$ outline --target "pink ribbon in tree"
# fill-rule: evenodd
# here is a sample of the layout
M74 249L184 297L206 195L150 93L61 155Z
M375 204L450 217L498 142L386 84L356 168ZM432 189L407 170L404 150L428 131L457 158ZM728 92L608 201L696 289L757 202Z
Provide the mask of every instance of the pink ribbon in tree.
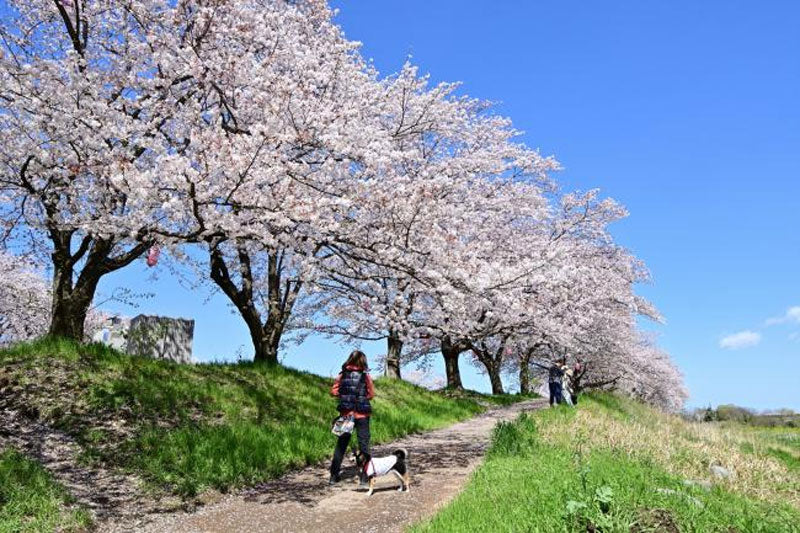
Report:
M158 261L160 254L160 247L157 245L153 245L149 250L146 258L146 262L148 267L152 267L156 265Z

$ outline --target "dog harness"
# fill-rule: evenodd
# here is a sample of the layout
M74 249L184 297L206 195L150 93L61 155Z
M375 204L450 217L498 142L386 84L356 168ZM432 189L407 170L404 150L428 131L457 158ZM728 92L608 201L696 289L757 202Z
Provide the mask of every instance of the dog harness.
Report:
M387 474L395 465L398 459L396 455L389 455L387 457L372 459L367 463L365 470L366 477L381 476Z

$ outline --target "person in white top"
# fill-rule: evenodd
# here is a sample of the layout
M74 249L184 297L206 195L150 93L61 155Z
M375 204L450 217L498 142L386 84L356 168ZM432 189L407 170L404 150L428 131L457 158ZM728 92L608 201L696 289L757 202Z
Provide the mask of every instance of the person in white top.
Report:
M573 374L573 370L566 365L561 366L563 371L562 384L562 396L564 401L567 405L574 406L573 399L574 396L572 380Z

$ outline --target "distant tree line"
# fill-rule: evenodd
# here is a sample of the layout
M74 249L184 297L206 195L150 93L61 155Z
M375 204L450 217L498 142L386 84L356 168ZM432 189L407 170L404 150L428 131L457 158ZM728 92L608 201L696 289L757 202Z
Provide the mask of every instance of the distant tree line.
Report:
M800 427L800 414L790 409L781 409L773 411L760 413L755 410L730 404L721 405L714 409L711 406L694 411L693 416L695 419L705 422L721 422L730 421L754 426L769 427Z

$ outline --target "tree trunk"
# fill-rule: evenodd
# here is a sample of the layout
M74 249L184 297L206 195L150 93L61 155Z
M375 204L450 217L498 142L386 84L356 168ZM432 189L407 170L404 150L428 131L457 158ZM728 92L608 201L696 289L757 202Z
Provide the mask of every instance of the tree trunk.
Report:
M150 244L141 242L127 251L115 256L111 256L116 243L110 240L98 239L88 235L83 238L77 250L72 253L72 239L74 232L51 228L50 235L53 245L52 261L54 271L52 293L51 321L48 333L51 336L64 338L82 342L84 338L85 320L95 295L97 286L102 276L125 267L145 252ZM85 261L76 281L75 276L75 265L85 257Z
M302 287L301 283L284 279L279 255L281 251L269 250L267 260L267 297L268 307L265 311L266 319L262 320L261 313L255 302L254 286L255 282L250 253L245 246L240 244L235 246L236 260L231 260L231 266L238 270L240 286L237 286L235 279L231 274L226 258L221 249L222 241L210 241L209 246L210 263L211 269L210 276L237 309L248 327L254 349L254 362L273 364L278 364L278 353L283 333L291 315L294 303Z
M493 359L487 351L476 348L473 348L473 352L477 358L483 365L490 380L492 390L492 394L503 394L504 392L500 372L500 364Z
M501 371L506 344L505 338L496 351L490 351L482 341L479 345L473 345L472 349L475 356L483 365L490 379L492 390L492 394L504 394L504 391L501 376Z
M75 287L72 287L72 268L55 268L51 324L48 332L49 336L64 338L82 342L84 338L86 318L95 294L97 285L102 274L98 272L95 266L87 264L83 269Z
M272 364L278 364L278 348L280 341L280 335L274 329L272 321L268 319L266 323L262 322L260 313L255 305L251 291L252 283L252 278L245 273L245 268L241 268L243 278L241 290L237 287L230 275L222 254L215 249L211 254L211 277L227 296L237 309L248 327L254 351L254 362Z
M71 234L61 233L58 240L54 239L54 249L52 256L54 268L51 309L51 321L48 333L51 336L81 341L83 337L85 316L88 311L88 307L81 313L78 304L73 300L74 292L73 281L74 273L73 264L71 260L69 247L71 240Z
M278 351L279 337L276 342L275 338L261 322L258 313L255 309L244 308L239 310L245 321L249 330L254 349L254 362L259 363L274 364L278 364Z
M489 376L492 389L492 394L495 395L504 394L503 384L502 383L500 370L499 366L489 365L485 365Z
M397 335L395 332L390 332L387 338L387 355L385 369L385 376L390 378L401 379L401 357L403 342Z
M255 350L254 357L254 363L272 364L270 365L278 364L278 350L268 342L258 342L254 340L254 346Z
M459 343L453 343L448 335L441 340L441 350L445 363L446 376L448 389L454 389L463 390L463 385L461 379L459 367L459 358L461 353L466 349Z
M82 341L84 337L84 327L85 321L91 301L87 303L77 302L70 298L58 298L54 295L52 309L52 314L51 323L49 328L48 335L78 341Z
M530 394L531 390L531 378L529 358L525 356L520 362L519 376L520 390L520 394Z

